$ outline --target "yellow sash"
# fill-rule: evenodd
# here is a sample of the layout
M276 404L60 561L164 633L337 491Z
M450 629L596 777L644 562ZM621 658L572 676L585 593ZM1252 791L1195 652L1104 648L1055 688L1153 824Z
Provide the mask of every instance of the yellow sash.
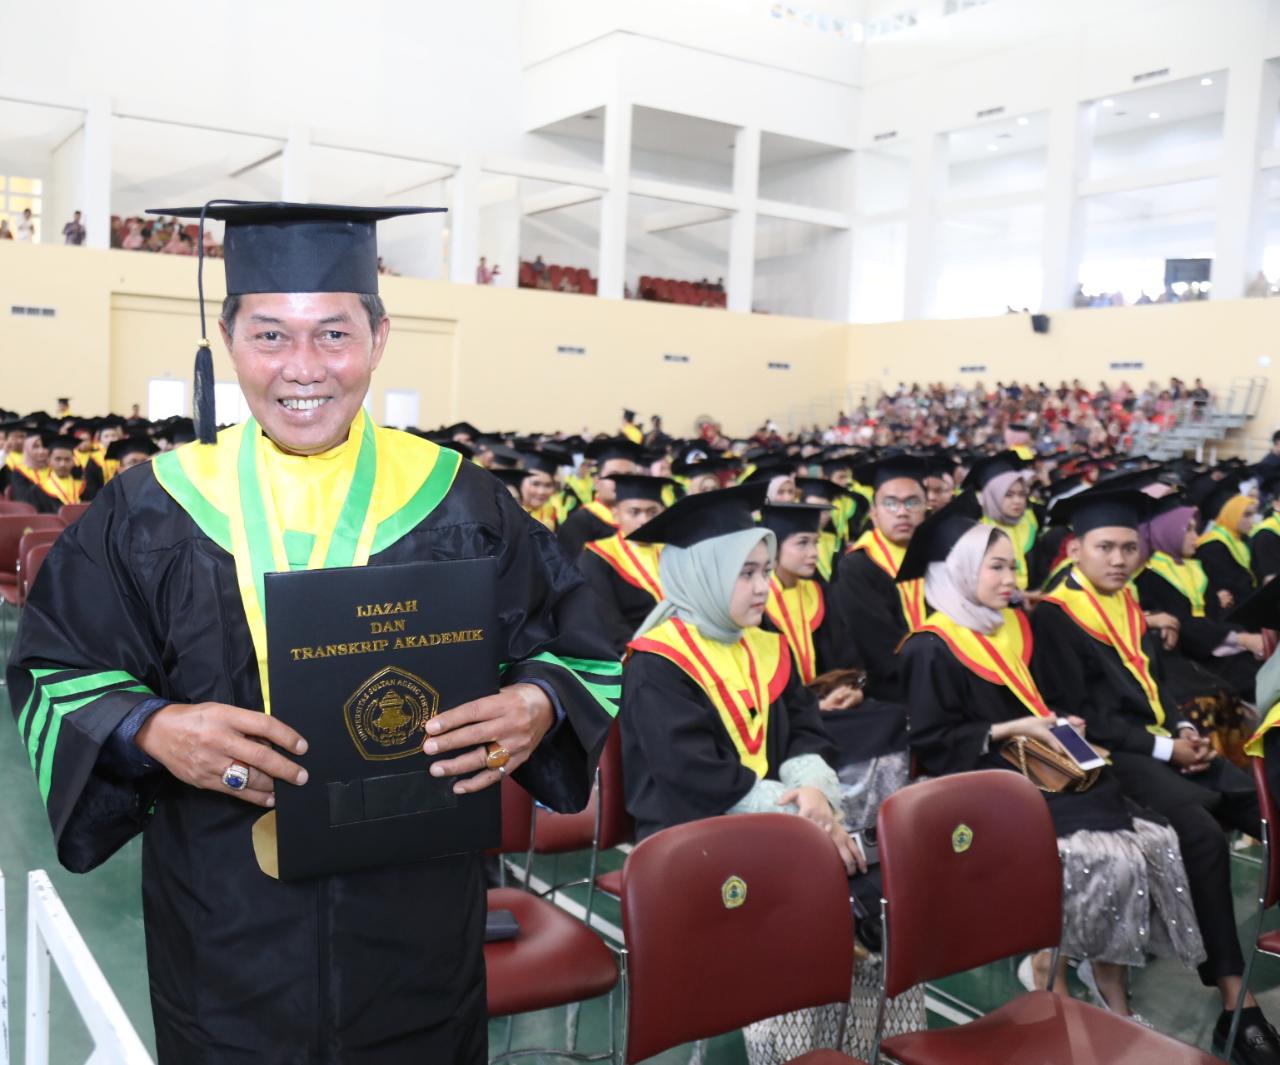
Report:
M620 433L633 443L638 444L643 443L644 436L642 430L637 426L631 423L624 423L620 428Z
M1280 538L1280 514L1273 509L1255 526L1250 535L1251 540L1257 537L1260 533L1268 532Z
M1000 529L1008 535L1014 548L1017 586L1025 590L1028 586L1029 575L1026 559L1033 547L1037 537L1039 526L1033 510L1029 505L1016 525L1010 526L986 517L982 519L983 523Z
M1268 712L1256 731L1246 743L1244 749L1247 754L1254 757L1264 757L1264 751L1263 740L1265 735L1280 722L1280 703L1276 703Z
M802 681L808 685L817 675L816 654L813 637L825 617L825 603L821 588L816 581L801 578L793 588L785 588L775 574L770 579L770 594L765 609L766 614L787 640L792 656L799 669Z
M885 572L895 580L906 550L884 537L876 528L871 527L849 548L850 552L862 550ZM909 630L913 631L923 624L926 616L923 578L896 583L903 611Z
M587 543L584 548L599 556L626 582L649 593L657 603L663 596L659 573L659 557L663 545L632 542L618 534Z
M540 507L532 509L526 507L526 512L541 523L549 530L553 532L557 529L559 517L559 511L554 497Z
M1164 728L1165 714L1157 685L1151 674L1149 660L1141 645L1141 639L1146 630L1146 623L1140 606L1127 587L1112 596L1098 593L1077 566L1068 575L1044 600L1059 605L1078 626L1096 640L1112 647L1126 669L1137 681L1149 704L1155 724L1146 726L1150 734L1166 736L1170 733Z
M590 503L584 505L583 509L589 512L606 524L613 528L617 529L617 523L614 519L611 508L597 499L593 499Z
M742 639L733 645L707 639L694 627L673 617L631 642L631 649L658 654L675 664L694 681L714 705L743 765L764 779L769 770L767 744L770 704L779 698L789 679L791 666L787 644L781 635L756 628L745 630Z
M958 661L976 675L990 683L1005 687L1034 715L1049 718L1057 717L1044 701L1029 669L1033 645L1029 621L1021 611L1007 608L1001 611L1004 621L994 634L984 635L959 624L945 614L934 611L918 631L934 633L944 640Z
M55 476L49 469L40 471L36 482L41 489L64 505L79 503L84 486L83 481L72 477L60 478Z
M1223 544L1228 550L1237 564L1249 573L1251 582L1256 584L1251 568L1251 554L1249 544L1231 533L1225 528L1214 522L1197 541L1200 546L1215 542Z
M824 580L830 582L834 569L835 560L839 550L840 540L836 534L829 530L823 530L819 532L817 572Z
M1186 559L1180 564L1165 552L1155 552L1148 561L1146 568L1161 577L1174 587L1190 603L1192 616L1198 618L1205 617L1205 596L1208 586L1208 579L1200 562L1195 559Z

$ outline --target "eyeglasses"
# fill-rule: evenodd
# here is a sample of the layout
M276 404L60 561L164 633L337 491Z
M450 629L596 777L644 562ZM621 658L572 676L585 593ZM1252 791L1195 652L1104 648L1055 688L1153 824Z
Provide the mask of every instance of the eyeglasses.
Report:
M888 496L879 501L879 505L889 512L894 514L904 511L908 513L912 513L919 510L925 506L925 500L919 496L913 496L906 499L899 499L892 496Z

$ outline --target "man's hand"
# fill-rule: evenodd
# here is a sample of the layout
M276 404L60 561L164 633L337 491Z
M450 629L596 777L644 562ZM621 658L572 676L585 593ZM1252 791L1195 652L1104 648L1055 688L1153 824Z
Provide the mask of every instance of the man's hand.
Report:
M1170 652L1176 648L1180 633L1180 623L1177 618L1167 613L1159 612L1146 615L1146 620L1149 627L1158 630L1164 649Z
M134 742L146 755L163 766L178 779L194 787L229 794L259 806L273 807L275 780L298 785L306 784L307 772L274 748L301 755L307 750L307 742L294 729L268 714L217 703L170 704L151 715L139 730ZM248 784L241 790L230 789L221 778L232 763L239 763L249 768Z
M1170 761L1185 774L1196 774L1206 771L1217 755L1209 741L1201 736L1193 729L1184 727L1174 741L1174 749Z
M843 710L859 706L863 700L863 691L850 685L840 685L819 700L819 709L823 711Z
M457 776L473 773L478 774L453 784L454 794L473 793L500 782L503 775L496 769L486 769L486 744L495 742L508 751L509 759L503 768L510 774L527 760L554 722L555 715L550 699L542 689L533 684L514 684L493 695L466 703L433 718L425 725L428 736L423 748L428 756L467 749L459 756L434 763L429 771L436 776Z
M1232 609L1235 603L1233 594L1227 589L1218 589L1216 594L1220 604L1223 609Z

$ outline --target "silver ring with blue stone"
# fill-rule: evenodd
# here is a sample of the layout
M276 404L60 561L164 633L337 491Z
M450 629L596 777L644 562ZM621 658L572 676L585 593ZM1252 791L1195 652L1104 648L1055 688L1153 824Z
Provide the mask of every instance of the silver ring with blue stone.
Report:
M247 785L249 778L249 768L234 761L224 772L221 779L226 787L237 792L243 790Z

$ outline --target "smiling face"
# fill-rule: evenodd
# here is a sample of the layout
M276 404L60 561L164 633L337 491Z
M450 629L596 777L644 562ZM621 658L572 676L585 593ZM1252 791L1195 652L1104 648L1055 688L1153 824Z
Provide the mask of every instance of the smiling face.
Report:
M762 620L769 592L769 579L772 572L772 566L766 541L762 540L753 549L746 559L733 588L729 605L729 613L733 622L741 628L757 627Z
M976 597L980 604L991 609L1002 610L1008 606L1017 587L1016 568L1012 544L1008 537L998 533L993 538L983 558L977 581Z
M550 499L556 487L555 482L551 475L541 471L532 471L521 481L521 500L524 506L531 510L535 510L546 504Z
M369 388L372 372L380 362L391 324L385 316L374 331L358 295L351 293L306 293L298 294L251 294L243 296L231 333L219 322L242 391L253 415L269 438L284 450L298 454L319 454L344 442Z

